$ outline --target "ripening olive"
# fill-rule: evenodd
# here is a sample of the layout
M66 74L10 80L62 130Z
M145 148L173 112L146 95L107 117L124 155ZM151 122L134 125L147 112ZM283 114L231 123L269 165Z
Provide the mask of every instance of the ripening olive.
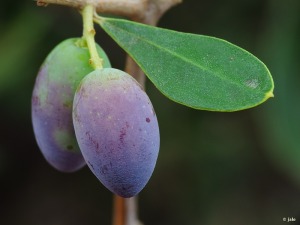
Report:
M107 69L96 70L87 75L81 82L75 94L73 108L73 122L78 143L88 166L101 183L114 193L122 197L131 197L139 193L144 187L150 178L154 169L158 155L160 140L157 118L149 98L137 81L125 72L116 69L106 68Z
M72 172L77 170L84 166L85 162L79 149L75 136L72 119L72 107L75 91L82 78L93 70L89 63L89 52L87 47L85 41L79 38L72 38L64 41L57 45L49 54L42 65L38 73L34 87L32 98L32 120L34 132L39 148L47 161L55 168L63 172ZM98 54L104 59L104 67L110 67L110 63L104 51L97 45Z

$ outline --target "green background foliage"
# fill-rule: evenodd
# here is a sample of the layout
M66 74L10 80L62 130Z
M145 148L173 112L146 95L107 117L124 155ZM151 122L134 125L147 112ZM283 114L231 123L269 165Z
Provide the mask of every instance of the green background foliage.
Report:
M255 225L283 225L282 217L295 217L300 222L300 104L299 74L300 0L275 0L207 1L185 0L183 4L169 11L160 21L159 26L181 31L219 37L245 48L266 63L273 76L275 84L275 98L253 109L231 113L219 113L194 110L175 103L164 97L151 83L147 81L147 89L159 119L161 134L161 147L156 169L149 183L140 195L140 216L146 225L154 224L159 225L230 225L234 224ZM35 7L33 1L5 1L0 7L0 96L1 108L0 112L1 124L0 147L0 224L11 225L54 224L58 225L111 224L112 195L98 181L87 168L73 174L62 174L51 168L42 157L34 140L30 116L30 98L36 74L41 63L54 46L64 39L81 35L81 19L77 11L59 6ZM114 67L122 69L124 65L124 52L102 31L97 27L97 40L106 51Z

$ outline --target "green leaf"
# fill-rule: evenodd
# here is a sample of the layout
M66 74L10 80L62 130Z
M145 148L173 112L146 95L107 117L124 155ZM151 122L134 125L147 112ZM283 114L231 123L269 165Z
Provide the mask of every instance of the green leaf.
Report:
M99 17L96 22L133 58L149 78L160 91L169 98L174 101L193 108L214 111L235 111L253 107L263 102L273 95L273 80L266 66L258 59L248 52L226 41L212 37L178 32L146 25L121 19Z

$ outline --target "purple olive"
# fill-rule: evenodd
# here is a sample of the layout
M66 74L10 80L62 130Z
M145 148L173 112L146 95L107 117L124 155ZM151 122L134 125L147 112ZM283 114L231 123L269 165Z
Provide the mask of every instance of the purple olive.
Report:
M152 105L147 95L135 79L126 73L117 69L107 68L106 69L96 70L87 75L80 84L75 94L73 108L73 122L78 143L88 166L101 183L114 193L122 197L131 197L139 193L144 187L152 175L158 155L160 142L158 122Z
M32 120L34 132L38 145L45 159L56 169L63 172L72 172L77 170L84 166L85 162L80 151L76 139L72 119L72 108L73 100L76 89L82 78L93 70L89 63L89 52L84 41L79 38L72 38L64 41L57 45L49 54L41 67L36 79L32 97ZM105 67L110 67L110 64L104 51L97 45L99 55L103 58Z

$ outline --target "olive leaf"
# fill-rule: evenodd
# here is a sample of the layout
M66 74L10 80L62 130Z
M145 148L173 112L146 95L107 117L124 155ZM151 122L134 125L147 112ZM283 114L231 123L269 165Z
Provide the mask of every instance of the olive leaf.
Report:
M96 21L137 63L147 76L162 93L175 102L197 109L216 111L236 111L256 106L273 96L273 80L267 68L261 61L251 54L241 48L221 39L207 36L179 32L146 25L122 19L98 17Z

